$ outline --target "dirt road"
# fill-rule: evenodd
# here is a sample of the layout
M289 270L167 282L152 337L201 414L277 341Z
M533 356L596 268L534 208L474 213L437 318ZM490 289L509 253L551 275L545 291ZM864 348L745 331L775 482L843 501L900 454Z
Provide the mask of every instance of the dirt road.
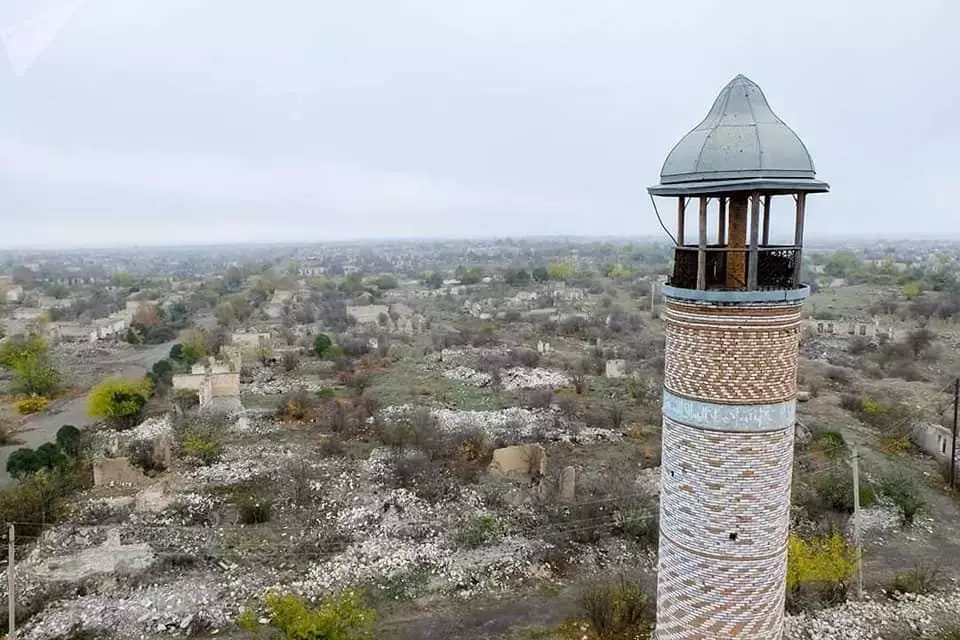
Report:
M28 420L19 435L21 443L0 448L0 489L7 487L15 481L6 474L6 466L9 455L18 448L23 447L35 448L44 443L53 440L57 431L62 425L69 424L79 427L90 424L92 420L87 416L85 396L55 403L51 410ZM105 377L115 376L132 378L143 376L155 362L166 357L176 340L162 344L150 346L133 354L125 354L120 360L103 362L105 366L114 369Z

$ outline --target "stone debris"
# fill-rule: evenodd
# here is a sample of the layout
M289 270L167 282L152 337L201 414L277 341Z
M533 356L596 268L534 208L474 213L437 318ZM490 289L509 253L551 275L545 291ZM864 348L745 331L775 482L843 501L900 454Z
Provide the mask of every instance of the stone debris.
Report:
M246 482L265 476L274 476L292 462L300 458L299 452L293 447L268 443L228 447L220 461L208 466L202 466L185 473L187 479L201 484L228 485Z
M784 640L879 640L891 632L929 634L938 630L945 624L957 624L956 612L960 609L960 590L946 594L922 595L907 594L891 599L852 601L838 607L807 614L787 616L785 623Z
M533 439L545 441L556 441L586 444L594 442L617 441L623 439L623 434L612 430L592 427L588 428L563 417L559 409L529 409L518 407L510 407L499 410L477 411L465 411L442 408L431 411L440 429L451 432L467 431L473 429L483 430L490 438L518 441ZM384 409L381 414L385 420L398 420L407 418L416 408L411 405L394 405Z
M528 368L516 367L504 370L501 374L502 386L505 391L542 388L556 388L568 386L572 383L569 376L562 372L541 368Z
M443 374L446 378L450 379L472 386L481 388L490 386L492 379L492 375L464 366L458 366L452 369L445 370Z
M70 556L53 557L42 561L33 556L18 569L41 580L61 582L80 582L96 575L105 574L135 574L148 570L154 563L157 558L148 544L121 544L119 529L111 529L107 534L107 539L102 545L90 548Z

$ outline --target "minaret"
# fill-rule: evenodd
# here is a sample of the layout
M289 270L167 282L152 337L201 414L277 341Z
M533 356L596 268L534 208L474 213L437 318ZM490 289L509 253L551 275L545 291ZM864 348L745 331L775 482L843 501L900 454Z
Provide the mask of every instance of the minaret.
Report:
M770 640L782 638L801 307L810 290L800 282L804 213L807 194L829 191L828 184L815 180L813 161L801 140L771 109L758 85L739 74L720 93L705 119L673 148L663 166L659 185L648 188L651 195L677 198L676 250L672 275L662 291L666 346L662 422L662 447L657 640L728 639ZM782 215L794 218L794 239L791 245L770 245L772 200L783 201ZM693 243L686 243L685 224L688 208L693 212Z

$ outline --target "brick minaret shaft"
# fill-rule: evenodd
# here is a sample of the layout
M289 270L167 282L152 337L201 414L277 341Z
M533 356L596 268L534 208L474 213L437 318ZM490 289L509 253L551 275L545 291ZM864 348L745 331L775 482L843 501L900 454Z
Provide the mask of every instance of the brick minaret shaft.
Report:
M793 444L800 302L728 304L686 300L665 295L663 309L666 337L666 354L662 432L663 443L657 637L661 640L692 640L698 638L778 639L782 632Z
M771 109L758 85L739 75L721 91L706 118L674 147L664 163L659 184L648 189L652 195L679 199L673 272L661 291L666 342L662 420L662 445L657 640L733 639L780 640L783 632L785 587L801 307L810 290L800 282L806 195L829 190L828 184L816 180L813 163L802 141ZM790 198L795 218L792 244L770 244L772 200ZM688 244L684 235L686 209L699 212L695 243ZM716 225L709 220L715 205Z

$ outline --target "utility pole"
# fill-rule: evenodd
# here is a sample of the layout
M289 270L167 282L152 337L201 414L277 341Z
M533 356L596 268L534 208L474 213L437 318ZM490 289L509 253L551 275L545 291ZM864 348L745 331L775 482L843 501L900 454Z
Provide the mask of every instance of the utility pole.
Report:
M958 428L958 413L960 413L960 376L955 380L954 391L954 405L953 422L951 450L950 469L950 486L952 490L956 488L956 472L957 450Z
M9 526L9 534L8 565L7 569L8 579L8 621L9 627L7 637L10 640L16 640L15 617L15 526L12 522Z
M854 444L852 454L853 486L854 512L854 541L856 546L857 576L857 598L863 600L862 548L860 515L859 474L859 457L857 448Z

